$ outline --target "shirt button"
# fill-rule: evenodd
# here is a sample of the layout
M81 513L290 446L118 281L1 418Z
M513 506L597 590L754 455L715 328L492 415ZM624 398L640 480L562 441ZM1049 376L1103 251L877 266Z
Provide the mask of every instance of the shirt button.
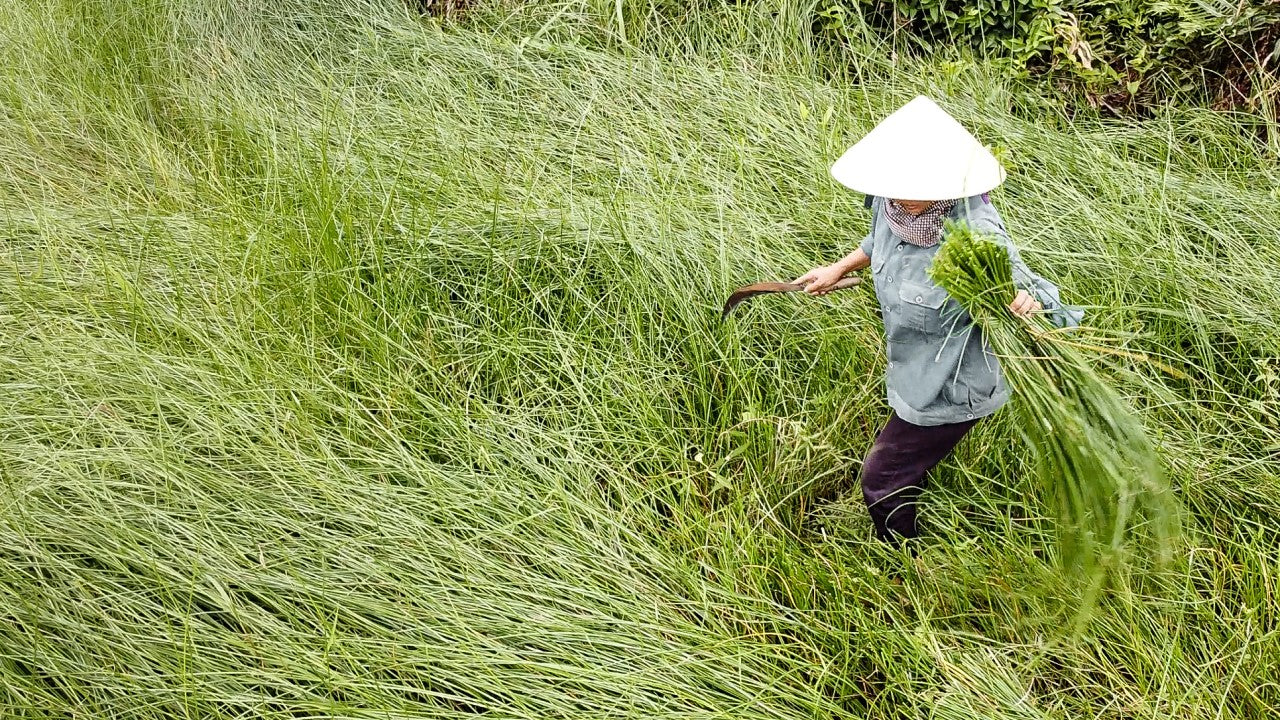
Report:
M921 302L922 300L922 296L917 295L915 298L916 303L917 302Z
M887 282L891 283L893 282L893 278L890 276L888 277L887 278Z
M896 247L896 249L902 250L901 249L903 248L903 244L902 243L898 243Z
M967 415L966 413L966 419L973 419L973 415L972 413L968 413Z

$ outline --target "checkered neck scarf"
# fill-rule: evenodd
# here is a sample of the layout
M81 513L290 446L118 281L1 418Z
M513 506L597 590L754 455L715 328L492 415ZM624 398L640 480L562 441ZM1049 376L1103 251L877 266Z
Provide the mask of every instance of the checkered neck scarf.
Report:
M943 223L957 201L952 200L935 202L919 215L913 215L891 200L887 200L885 207L885 215L895 235L911 244L921 247L931 247L940 241Z

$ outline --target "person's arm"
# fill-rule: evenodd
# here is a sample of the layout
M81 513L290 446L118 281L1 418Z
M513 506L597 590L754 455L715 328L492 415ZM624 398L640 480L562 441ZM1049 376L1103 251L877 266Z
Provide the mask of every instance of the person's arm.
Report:
M811 295L824 295L832 291L832 286L847 274L861 270L869 266L874 243L875 225L880 208L878 197L871 204L872 212L871 227L857 249L853 251L833 264L816 268L796 279L795 283L805 286L805 292Z
M796 284L805 286L805 292L811 295L824 295L832 291L832 286L847 274L863 269L870 264L870 256L860 247L843 258L829 265L816 268L795 280Z
M870 257L867 251L859 247L843 258L832 264L832 267L839 269L842 277L848 273L857 271L865 268L870 265Z
M1006 247L1012 265L1014 284L1020 291L1008 308L1016 314L1023 315L1043 309L1050 320L1059 327L1079 327L1084 315L1084 309L1066 305L1061 300L1059 290L1056 285L1035 273L1025 264L1017 247L1012 243L996 210L990 204L984 204L979 212L974 213L972 220L974 229L994 235L998 242Z

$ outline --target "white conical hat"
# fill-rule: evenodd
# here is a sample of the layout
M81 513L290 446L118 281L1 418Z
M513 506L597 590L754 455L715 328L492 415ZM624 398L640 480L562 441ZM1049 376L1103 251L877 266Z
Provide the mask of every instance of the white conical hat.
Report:
M881 122L839 158L830 170L833 177L842 184L856 191L875 196L904 200L935 201L968 197L990 191L1004 180L1005 172L993 155L971 134L944 110L927 97L918 96Z

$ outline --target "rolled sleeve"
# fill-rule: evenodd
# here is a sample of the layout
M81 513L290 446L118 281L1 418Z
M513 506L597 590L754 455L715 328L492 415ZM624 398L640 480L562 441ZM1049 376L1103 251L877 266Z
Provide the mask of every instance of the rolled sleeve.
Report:
M871 257L874 241L874 234L869 232L865 238L864 238L859 246L863 253L869 258Z

